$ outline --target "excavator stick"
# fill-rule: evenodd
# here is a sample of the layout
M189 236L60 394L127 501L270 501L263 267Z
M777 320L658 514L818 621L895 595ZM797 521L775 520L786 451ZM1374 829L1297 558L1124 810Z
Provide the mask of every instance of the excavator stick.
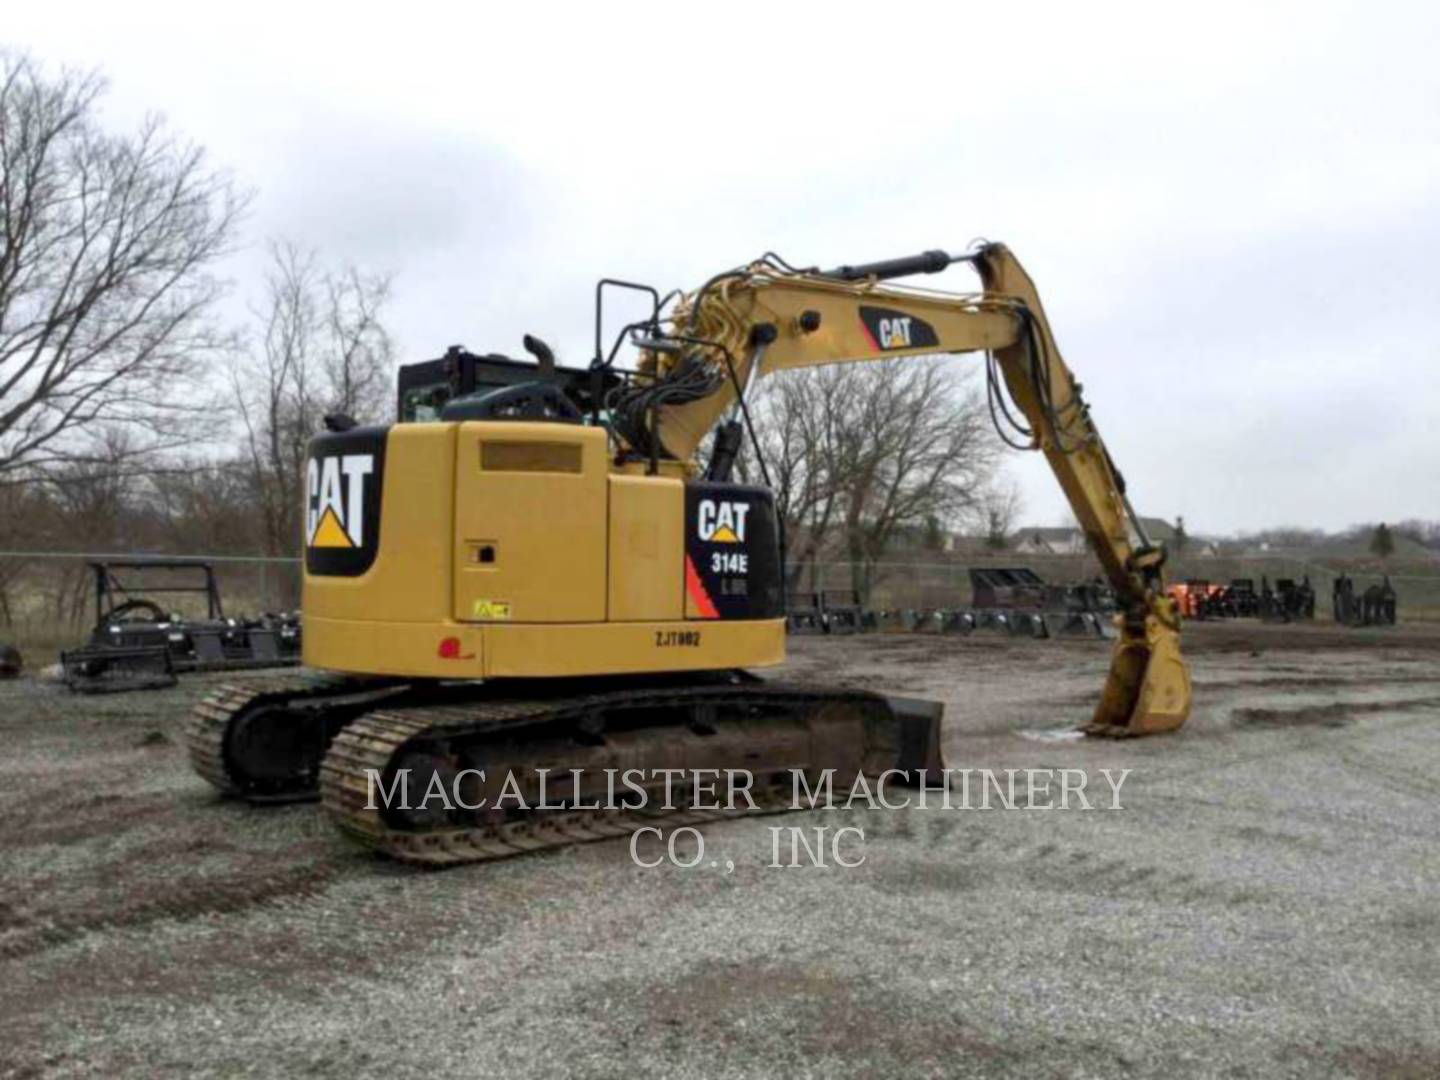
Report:
M1188 669L1180 654L1178 624L1151 612L1138 624L1124 616L1117 616L1118 637L1113 650L1111 667L1092 721L1084 729L1087 734L1106 737L1128 737L1162 733L1178 729L1188 718L1191 705L1191 685Z

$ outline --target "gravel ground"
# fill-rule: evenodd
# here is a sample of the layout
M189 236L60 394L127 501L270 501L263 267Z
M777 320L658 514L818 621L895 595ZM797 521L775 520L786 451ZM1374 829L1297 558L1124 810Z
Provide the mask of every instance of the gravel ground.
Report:
M1179 735L1117 744L1070 739L1062 732L1087 715L1107 662L1103 643L885 637L794 640L789 672L947 701L946 754L952 767L1130 769L1118 811L836 810L718 824L705 830L706 859L694 869L636 867L623 840L437 874L391 865L348 848L312 805L259 810L220 801L188 770L178 738L185 711L204 679L171 690L83 700L30 680L0 686L0 1075L776 1076L1440 1076L1440 854L1440 631L1197 626L1186 637L1196 683L1196 715ZM861 867L770 868L770 827L856 825L865 832Z

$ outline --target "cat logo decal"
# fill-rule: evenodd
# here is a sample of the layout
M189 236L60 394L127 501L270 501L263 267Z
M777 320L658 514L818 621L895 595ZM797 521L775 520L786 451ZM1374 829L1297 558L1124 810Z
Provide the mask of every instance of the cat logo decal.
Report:
M697 534L700 540L712 543L736 544L745 542L746 520L751 505L740 501L706 499L700 500L698 505Z
M375 460L372 454L347 454L309 459L307 471L307 496L306 541L309 548L362 548L365 543L365 494L367 481L373 482Z

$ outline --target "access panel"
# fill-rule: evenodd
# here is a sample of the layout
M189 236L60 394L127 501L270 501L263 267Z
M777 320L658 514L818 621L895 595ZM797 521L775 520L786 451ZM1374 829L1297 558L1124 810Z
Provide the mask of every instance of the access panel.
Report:
M604 430L576 424L487 421L460 424L456 450L455 573L454 619L481 622L587 622L606 618L607 474L606 436Z

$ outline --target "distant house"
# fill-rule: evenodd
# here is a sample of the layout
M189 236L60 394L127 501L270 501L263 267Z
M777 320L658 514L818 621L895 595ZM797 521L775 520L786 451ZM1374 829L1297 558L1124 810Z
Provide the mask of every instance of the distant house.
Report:
M1030 527L1019 530L1013 536L1008 547L1018 554L1049 555L1084 555L1089 549L1084 534L1078 527L1070 526L1054 527Z
M1149 539L1153 542L1162 542L1172 545L1176 535L1175 526L1161 518L1153 517L1148 517L1141 515L1140 520ZM1133 525L1127 525L1130 540L1132 544L1138 543L1139 539Z
M1009 545L1012 550L1020 554L1049 555L1082 555L1088 553L1089 547L1083 532L1076 526L1028 527L1015 532ZM1174 552L1176 528L1162 518L1142 516L1140 520L1150 540L1157 543L1164 543ZM1212 541L1191 536L1186 539L1185 555L1215 556L1219 554L1219 546ZM1139 537L1130 525L1127 529L1130 544L1139 544Z
M994 550L991 546L987 537L982 535L972 535L961 533L947 533L944 540L942 550L947 553L966 556L977 555L994 554Z

